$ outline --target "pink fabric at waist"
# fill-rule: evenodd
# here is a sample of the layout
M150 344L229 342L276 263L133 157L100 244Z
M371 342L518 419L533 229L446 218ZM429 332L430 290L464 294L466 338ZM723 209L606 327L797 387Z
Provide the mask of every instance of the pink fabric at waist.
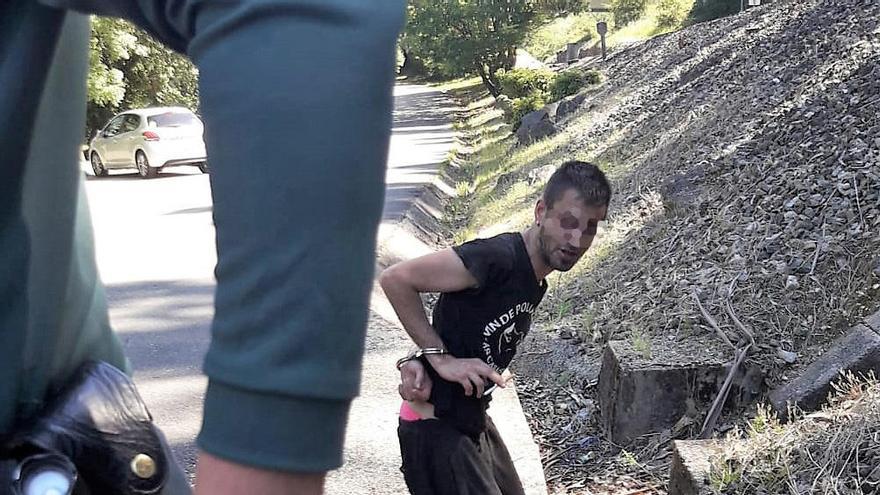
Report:
M403 401L401 405L399 415L401 420L406 421L418 421L422 419L422 417L410 407L407 401Z

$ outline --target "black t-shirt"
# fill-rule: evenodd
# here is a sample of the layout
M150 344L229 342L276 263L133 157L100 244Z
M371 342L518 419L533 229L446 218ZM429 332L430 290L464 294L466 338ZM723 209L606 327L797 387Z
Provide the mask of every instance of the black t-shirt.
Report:
M518 345L529 331L532 314L546 292L546 281L537 282L522 235L518 233L506 233L487 239L478 239L453 248L478 283L478 287L441 295L433 311L433 326L453 356L460 358L480 358L500 373L508 367L516 352ZM485 423L484 412L491 397L480 399L465 396L460 384L443 381L429 366L429 372L434 382L431 398L437 417L449 419L461 430L469 434L475 434L483 430Z

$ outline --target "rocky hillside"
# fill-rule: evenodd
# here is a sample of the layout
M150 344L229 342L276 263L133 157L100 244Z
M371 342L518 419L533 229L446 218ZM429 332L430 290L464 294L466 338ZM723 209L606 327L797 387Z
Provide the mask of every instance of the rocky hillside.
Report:
M565 275L545 301L547 326L578 343L581 361L595 361L605 341L628 340L647 360L687 362L702 353L732 356L732 351L702 313L700 304L734 345L745 342L750 332L756 341L748 361L765 369L767 389L792 377L853 323L880 308L880 4L875 0L782 1L633 45L592 66L604 74L604 84L587 91L578 111L557 124L560 133L523 151L514 151L510 163L529 155L528 163L517 174L573 158L597 161L607 170L616 188L611 217L582 272ZM526 404L543 447L550 479L587 475L602 455L592 439L601 435L587 419L593 412L592 403L580 393L587 381L555 390L558 401L545 400L561 367L576 363L571 349L556 366L539 349L519 361ZM540 188L510 188L511 203L527 210ZM509 229L529 217L516 214L500 228ZM563 475L552 473L567 464L578 468ZM645 471L645 465L635 461L633 471ZM597 362L582 367L595 374Z
M782 2L657 38L618 53L602 68L607 84L589 94L580 112L568 123L566 153L603 163L614 178L617 194L606 239L612 245L598 250L604 256L574 297L591 310L591 331L605 339L626 338L633 331L655 337L722 342L700 316L694 293L734 341L740 333L732 315L755 334L769 365L780 365L778 349L809 357L851 324L880 305L880 3L858 0L813 1Z

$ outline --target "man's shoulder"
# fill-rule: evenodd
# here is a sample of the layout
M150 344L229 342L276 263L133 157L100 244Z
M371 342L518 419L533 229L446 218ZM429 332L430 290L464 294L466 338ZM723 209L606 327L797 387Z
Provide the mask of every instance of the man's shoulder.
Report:
M506 232L490 237L473 239L453 247L456 251L473 247L478 247L487 252L496 251L500 254L514 254L516 250L516 243L519 242L520 233L514 232Z
M490 277L496 280L500 277L506 277L508 273L515 269L517 257L517 242L522 242L518 239L519 233L506 233L487 238L475 239L459 245L453 248L456 253L481 284L487 283Z

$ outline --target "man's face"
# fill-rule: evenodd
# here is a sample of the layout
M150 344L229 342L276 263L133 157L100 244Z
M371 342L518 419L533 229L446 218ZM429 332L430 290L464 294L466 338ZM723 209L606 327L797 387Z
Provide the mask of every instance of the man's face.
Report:
M568 189L563 196L552 205L547 205L540 201L536 209L536 213L540 228L538 237L541 257L546 264L554 270L568 271L578 262L589 248L596 234L598 223L606 218L607 206L586 206L574 189Z

